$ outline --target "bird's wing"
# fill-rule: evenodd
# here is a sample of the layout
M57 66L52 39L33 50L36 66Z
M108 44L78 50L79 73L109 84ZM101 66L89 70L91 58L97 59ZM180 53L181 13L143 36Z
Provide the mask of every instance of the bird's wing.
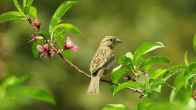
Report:
M100 49L99 47L96 53L91 61L90 66L90 71L92 75L94 73L101 68L109 61L111 61L109 60L113 57L112 52L112 50L108 47L101 47Z

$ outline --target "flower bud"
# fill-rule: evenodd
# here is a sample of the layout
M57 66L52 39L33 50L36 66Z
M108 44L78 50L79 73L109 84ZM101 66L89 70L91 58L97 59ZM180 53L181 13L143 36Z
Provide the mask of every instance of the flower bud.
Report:
M35 18L32 22L31 24L33 28L37 31L39 31L41 24L38 18Z

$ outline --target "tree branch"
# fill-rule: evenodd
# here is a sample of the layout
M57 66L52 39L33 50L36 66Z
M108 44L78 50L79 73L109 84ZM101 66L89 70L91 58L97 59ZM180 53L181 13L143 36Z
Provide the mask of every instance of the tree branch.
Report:
M83 75L88 78L91 78L91 75L81 69L76 65L74 64L69 60L65 58L62 54L63 53L60 53L58 54L63 61L63 62L68 64L76 70ZM142 97L143 95L143 90L139 89L129 88L129 90L132 90L130 91L135 92L141 94ZM117 84L112 82L112 81L104 79L101 79L101 81L112 85L119 85Z
M60 53L58 54L65 64L66 63L67 63L76 70L80 73L89 78L91 77L88 73L82 70L76 65L74 64L63 56L62 53Z

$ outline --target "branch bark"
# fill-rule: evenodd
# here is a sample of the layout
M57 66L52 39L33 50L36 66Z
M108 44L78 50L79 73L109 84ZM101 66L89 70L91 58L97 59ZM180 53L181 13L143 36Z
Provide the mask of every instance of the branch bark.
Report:
M92 76L90 75L86 72L81 69L76 65L74 64L63 56L62 53L60 53L58 54L65 64L66 63L67 63L76 70L80 73L87 77L88 78L90 78Z
M74 64L69 60L65 58L62 54L63 53L60 53L58 54L63 61L63 62L68 64L77 71L83 75L88 78L91 78L91 75L78 67L78 66ZM142 97L143 93L143 90L130 88L128 89L131 90L133 92L135 92L141 94ZM101 81L112 85L119 85L117 84L112 82L111 80L101 79Z

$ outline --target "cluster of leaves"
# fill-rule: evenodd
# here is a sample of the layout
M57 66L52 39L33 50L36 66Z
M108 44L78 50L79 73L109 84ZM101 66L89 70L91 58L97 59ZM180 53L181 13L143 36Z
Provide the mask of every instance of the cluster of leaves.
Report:
M32 7L33 0L23 0L23 3L21 7L18 1L19 0L13 0L13 2L15 6L17 9L17 11L9 11L2 14L1 13L0 19L0 23L9 21L22 20L27 20L27 18L32 17L32 18L36 18L37 16L37 10L33 5Z
M168 58L157 56L151 56L145 55L159 48L166 47L162 43L158 42L154 43L144 43L138 48L136 50L133 55L131 52L126 53L119 61L119 66L113 70L112 79L113 83L117 84L117 86L114 86L113 95L117 94L121 91L128 89L135 90L140 90L143 97L142 101L138 105L138 110L174 110L177 108L180 110L196 110L196 104L195 100L196 96L195 84L196 68L196 62L193 60L191 63L188 59L188 52L185 53L184 61L185 63L183 64L171 66L170 67L158 66L158 64L168 64L169 62ZM112 106L107 106L102 110L128 110L124 107L118 108L115 104ZM193 41L194 48L196 48L196 37L195 35ZM163 95L167 93L169 95Z
M138 90L142 90L144 93L143 95L147 96L154 92L160 92L160 89L158 89L159 85L160 85L166 81L168 77L165 76L166 72L166 69L162 67L162 68L157 69L156 70L155 65L161 64L165 64L169 63L169 61L166 57L158 56L147 56L147 54L157 49L165 47L163 43L158 42L152 43L146 42L148 43L144 43L139 47L138 47L134 53L134 54L131 52L126 53L123 57L120 58L119 62L119 66L114 69L112 75L112 82L118 84L118 86L114 87L113 95L115 95L119 92L127 88L133 88ZM123 77L127 77L129 79L127 79Z
M32 41L32 52L35 57L39 56L40 55L46 57L52 56L58 54L58 51L59 52L65 56L63 57L69 57L73 54L69 51L71 50L75 51L73 50L77 47L76 46L70 39L71 38L67 38L67 40L65 43L65 34L70 33L76 34L76 35L80 34L80 30L75 26L72 24L63 22L62 18L64 15L77 1L64 1L57 9L54 13L49 24L49 30L50 31L46 32L41 31L41 25L40 21L38 17L38 13L37 9L33 5L33 1L35 0L12 0L17 10L15 11L9 11L4 13L0 15L0 23L6 22L9 21L24 21L30 24L32 24L31 25L35 32L33 33L31 41ZM1 102L6 102L0 104L0 107L4 109L8 109L5 107L12 107L9 105L11 105L18 104L14 102L21 102L25 103L30 98L50 103L54 104L55 102L52 96L50 95L45 91L39 89L33 88L26 86L23 85L24 81L23 78L10 77L4 81L3 80L0 86L0 98ZM9 103L13 101L13 104Z
M26 76L20 77L11 76L1 81L0 86L0 99L1 103L0 105L0 109L5 110L11 110L17 107L18 104L27 104L31 102L34 100L45 102L52 104L55 104L55 101L52 95L50 95L47 91L33 87L28 86L24 84L24 83L30 78Z
M66 38L70 41L67 41L66 43L65 34L76 34L76 35L80 34L80 30L75 26L72 24L63 22L62 18L65 14L73 5L77 3L77 1L65 1L60 5L54 13L50 21L49 26L49 32L46 32L42 33L41 31L40 34L41 35L46 35L44 34L46 33L49 37L45 36L44 40L38 40L34 42L33 43L33 48L32 48L34 56L36 56L40 54L40 52L41 51L37 50L37 45L41 45L48 44L50 48L49 47L49 51L50 49L56 54L59 52L64 53L62 54L66 56L65 57L72 55L70 54L72 53L68 50L73 48L77 47L72 43L68 37ZM50 53L50 56L52 56L52 53ZM52 50L53 48L55 51Z
M21 6L20 3L18 0L13 0L13 2L15 6L17 9L17 11L9 11L4 13L0 15L0 23L10 21L25 21L31 24L31 25L36 32L32 35L32 40L30 41L33 41L32 50L34 56L36 57L40 55L48 57L48 56L52 56L56 55L60 52L61 52L67 56L67 54L71 54L72 53L68 50L77 47L73 44L68 45L64 42L66 41L65 34L76 34L76 35L80 34L80 30L75 26L72 24L63 22L62 18L65 14L73 5L77 3L77 1L64 1L57 9L54 13L50 21L49 26L48 32L40 31L41 25L40 21L38 18L38 12L36 8L32 5L34 0L23 0ZM40 48L41 46L41 50Z

